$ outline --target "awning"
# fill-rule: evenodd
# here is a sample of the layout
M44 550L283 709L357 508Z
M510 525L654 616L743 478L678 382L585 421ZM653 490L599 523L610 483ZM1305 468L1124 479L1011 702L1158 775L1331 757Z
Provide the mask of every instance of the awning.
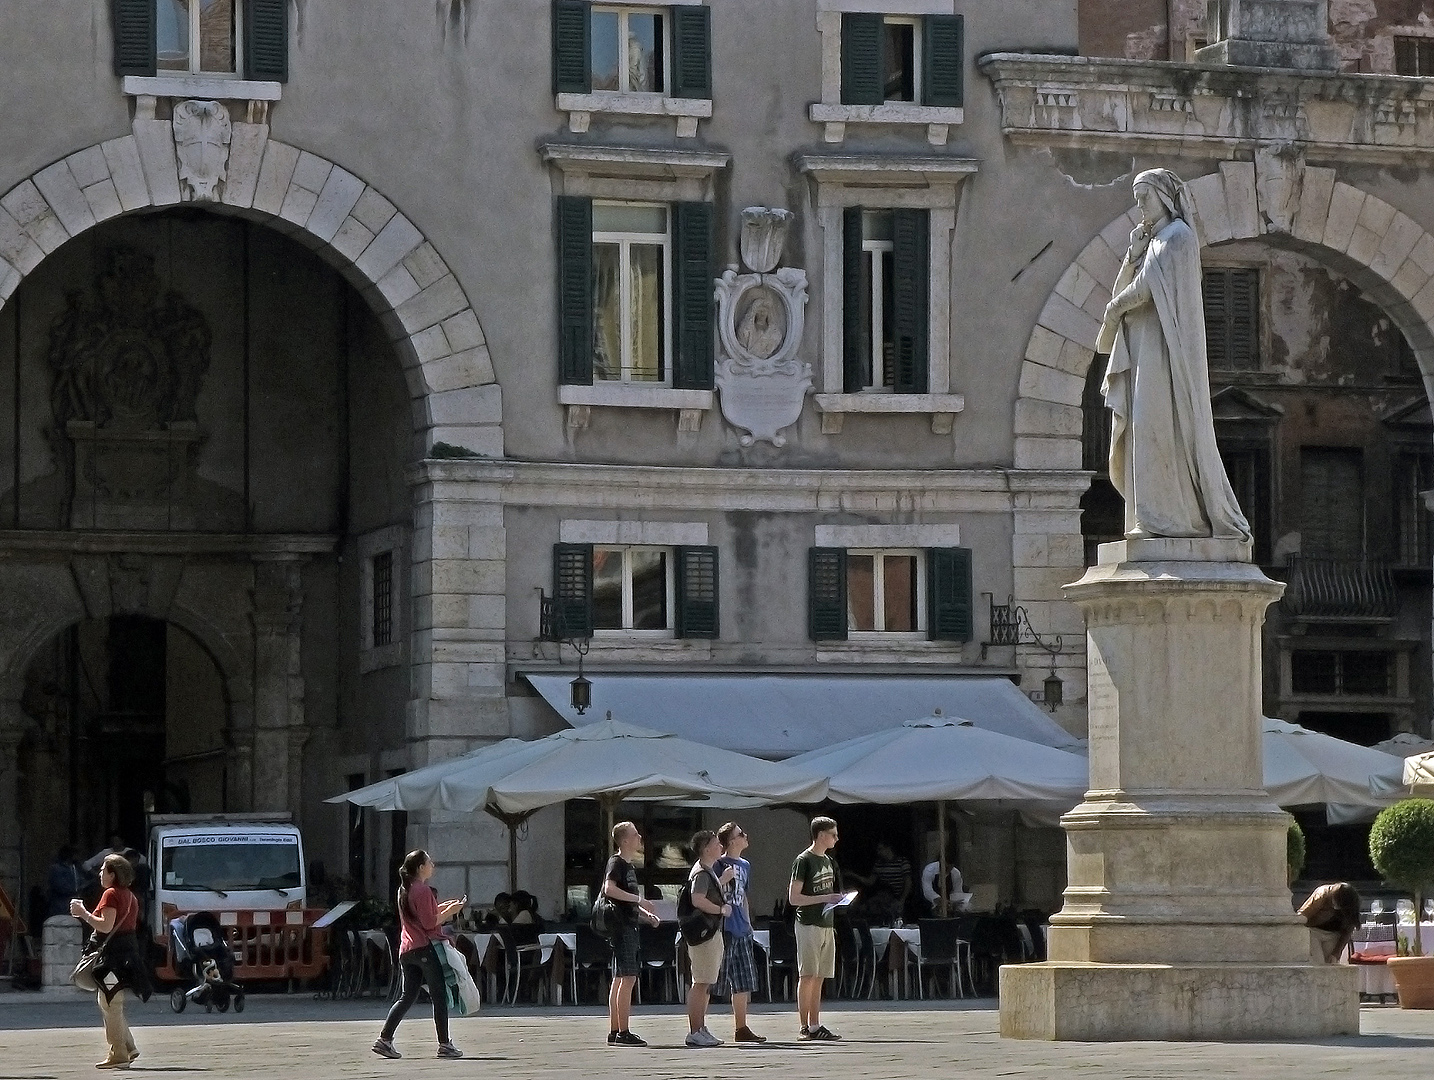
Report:
M970 720L977 727L1058 748L1078 746L1078 742L1004 676L874 676L831 674L612 674L591 672L592 706L581 717L570 707L571 674L524 673L524 677L567 723L577 728L603 720L609 712L617 720L751 755L779 760L937 713Z

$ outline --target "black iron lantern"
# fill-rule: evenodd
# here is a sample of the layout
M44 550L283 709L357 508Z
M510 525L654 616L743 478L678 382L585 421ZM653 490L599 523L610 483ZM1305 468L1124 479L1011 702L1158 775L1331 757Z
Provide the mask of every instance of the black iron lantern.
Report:
M1043 684L1044 691L1043 700L1048 709L1054 711L1063 704L1063 682L1053 669L1050 674L1044 679Z
M580 672L570 685L572 708L581 716L591 705L591 681Z

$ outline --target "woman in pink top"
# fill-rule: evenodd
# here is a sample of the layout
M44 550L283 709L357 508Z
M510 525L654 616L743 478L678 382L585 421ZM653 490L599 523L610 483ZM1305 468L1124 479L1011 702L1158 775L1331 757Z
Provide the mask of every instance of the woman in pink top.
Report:
M399 960L402 971L402 993L389 1012L381 1033L371 1049L384 1058L401 1058L392 1041L396 1029L417 998L421 987L426 983L433 1003L433 1014L439 1044L437 1056L441 1058L462 1058L462 1051L452 1044L449 1037L444 976L434 950L434 943L443 941L442 924L452 918L467 902L467 897L439 903L435 889L428 883L436 866L425 850L409 852L401 866L397 905L401 928Z

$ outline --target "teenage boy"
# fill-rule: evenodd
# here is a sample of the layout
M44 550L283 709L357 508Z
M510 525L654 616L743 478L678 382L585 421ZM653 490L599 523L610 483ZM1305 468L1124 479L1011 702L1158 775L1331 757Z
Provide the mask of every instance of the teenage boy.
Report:
M603 893L617 905L621 917L617 921L612 939L614 958L614 976L610 988L608 1045L631 1046L647 1046L646 1042L630 1031L631 998L640 968L638 954L639 924L643 919L656 926L660 921L652 904L642 896L633 861L643 850L643 839L634 822L625 821L613 826L612 837L615 852L606 865L602 887Z
M730 869L732 875L728 889L732 911L723 922L724 954L722 970L716 993L730 995L734 1012L734 1042L765 1043L765 1037L755 1034L747 1025L747 1012L751 994L757 990L758 984L753 947L753 930L747 893L751 870L750 864L742 856L749 842L746 832L733 821L721 825L717 834L725 852L714 867L724 878Z
M811 822L811 845L796 858L792 868L788 900L797 910L796 932L798 972L799 1039L815 1041L835 1041L840 1038L820 1023L820 1005L824 980L834 977L836 956L833 914L822 908L841 899L841 894L835 891L837 878L835 863L828 854L838 841L837 822L829 817L816 817Z
M723 960L724 940L720 930L721 922L732 912L732 905L726 900L725 889L731 877L715 869L715 863L723 852L717 834L709 830L701 830L692 837L691 848L697 859L689 874L689 886L693 905L697 911L714 919L717 930L708 940L698 944L688 944L688 952L692 984L687 995L687 1009L690 1029L685 1041L686 1047L705 1048L721 1046L722 1042L708 1031L705 1024L710 987L719 977Z

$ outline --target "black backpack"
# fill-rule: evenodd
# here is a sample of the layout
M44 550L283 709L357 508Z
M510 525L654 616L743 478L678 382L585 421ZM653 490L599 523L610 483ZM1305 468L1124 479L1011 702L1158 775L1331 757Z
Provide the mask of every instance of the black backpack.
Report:
M683 939L689 946L702 944L712 939L721 928L722 920L721 915L711 915L698 910L693 902L692 886L693 876L691 874L681 887L677 901L677 915L680 933Z
M624 919L624 914L617 907L615 902L604 894L600 893L593 905L590 916L590 926L594 933L603 938L610 939L616 935L618 926Z

